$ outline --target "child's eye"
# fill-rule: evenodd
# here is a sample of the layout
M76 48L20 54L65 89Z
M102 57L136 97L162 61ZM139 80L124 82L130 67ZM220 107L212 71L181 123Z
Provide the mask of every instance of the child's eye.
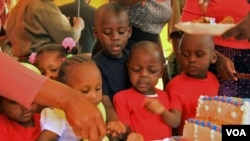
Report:
M102 88L96 88L96 91L102 91Z
M17 102L12 100L8 100L8 103L13 104L17 104Z
M184 57L189 57L189 54L187 53L182 53L180 54Z
M50 70L52 71L50 72L55 72L59 69L55 68Z
M125 34L125 32L118 31L120 32L117 33L121 35Z
M82 90L81 92L84 94L88 94L89 91L87 90Z
M196 53L196 55L199 59L200 58L204 56L204 53L203 52L200 52Z
M111 35L112 34L111 30L105 30L102 32L106 35Z
M157 73L159 71L157 70L149 70L150 73L153 74Z
M105 35L111 35L111 32L104 32Z
M131 71L136 72L140 72L140 69L138 68L132 68Z

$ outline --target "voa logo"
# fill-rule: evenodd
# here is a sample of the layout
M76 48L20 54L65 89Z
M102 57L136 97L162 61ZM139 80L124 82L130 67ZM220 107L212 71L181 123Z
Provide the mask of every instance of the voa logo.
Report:
M246 136L246 133L244 129L226 129L226 132L228 136Z

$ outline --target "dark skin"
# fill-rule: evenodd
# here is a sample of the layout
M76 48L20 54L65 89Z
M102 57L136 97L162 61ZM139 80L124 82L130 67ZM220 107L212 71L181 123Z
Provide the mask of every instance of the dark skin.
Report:
M248 15L240 22L230 29L223 34L222 33L222 37L227 39L228 38L233 37L238 40L243 40L248 39L246 40L250 41L250 27L249 29L250 21L250 13L248 13Z
M116 6L113 2L103 6L98 9L97 10L95 14L95 25L94 34L97 40L99 41L102 48L103 53L113 58L121 58L123 55L123 50L125 47L127 43L128 39L131 35L131 28L129 25L128 17L126 11L122 10L114 11L113 7ZM104 94L102 100L103 103L106 111L107 117L107 132L108 136L112 138L112 140L117 140L123 138L128 134L127 141L139 141L142 139L141 135L140 135L136 133L129 133L129 129L128 128L125 124L120 121L114 108L111 100L108 96Z
M163 55L158 45L149 41L143 41L139 43L136 43L132 50L131 49L131 53L128 65L130 80L132 84L135 88L136 90L145 95L152 95L156 93L154 89L154 87L156 84L158 80L162 75L164 68ZM160 101L156 99L146 98L142 104L147 110L155 114L160 115L166 124L174 128L178 126L180 122L181 114L179 111L174 109L168 110L163 106Z
M220 77L224 80L233 80L237 81L238 79L235 73L236 73L235 66L234 68L234 63L228 58L222 54L218 52L217 51L217 56L218 58L216 63L216 67L219 77ZM250 30L248 27L250 24L250 14L248 14L244 19L235 26L228 30L224 33L221 36L226 39L233 37L238 40L242 40L246 39L250 40ZM202 11L205 12L207 9L210 0L199 0L199 3Z

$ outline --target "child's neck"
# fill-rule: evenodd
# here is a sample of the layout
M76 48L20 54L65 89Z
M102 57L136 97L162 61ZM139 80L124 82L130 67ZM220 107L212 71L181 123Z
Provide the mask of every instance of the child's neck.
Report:
M26 122L20 123L18 123L24 127L34 127L34 123L33 119L31 120Z

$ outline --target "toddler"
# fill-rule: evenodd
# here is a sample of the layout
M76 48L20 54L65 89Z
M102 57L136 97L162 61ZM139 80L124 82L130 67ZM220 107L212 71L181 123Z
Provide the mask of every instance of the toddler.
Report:
M151 41L141 41L136 43L135 43L131 50L130 55L128 62L128 69L130 81L132 83L132 87L128 89L119 92L115 94L113 102L118 115L121 121L123 122L131 128L131 130L141 134L146 141L155 140L168 140L171 136L171 127L169 126L174 126L172 122L171 116L169 111L169 99L167 94L163 91L155 87L158 81L162 76L164 68L164 56L158 44Z
M106 120L106 116L104 107L101 102L102 96L102 83L100 71L93 61L89 58L82 55L76 55L65 60L60 67L57 80L73 88L73 89L81 91L83 94L95 104L96 104L102 113L104 120ZM44 108L41 114L41 120L42 132L39 140L43 141L47 140L48 141L52 140L67 141L78 141L81 139L76 136L73 130L67 122L65 118L64 114L61 110L53 108ZM109 139L106 137L102 140L106 141ZM83 107L79 107L79 110L84 110Z
M40 114L36 113L37 108L37 104L33 103L30 107L31 108L27 108L20 104L15 101L8 99L9 98L0 97L0 139L3 141L36 141L39 136L41 132L40 122ZM37 68L30 64L24 63L22 63L24 66L30 69L39 74L40 74L39 70Z
M66 57L70 57L72 54L76 54L77 52L77 48L75 48L76 44L76 42L71 38L65 38L62 43L63 44L49 44L42 47L35 53L31 54L29 61L35 65L41 71L42 75L44 75L50 78L55 80L58 74L59 69L62 63L65 59Z
M195 117L196 109L199 96L202 95L214 96L218 94L219 87L219 83L217 79L213 74L208 71L210 64L216 62L216 56L214 44L212 37L207 35L197 35L183 34L180 44L180 57L181 67L183 72L172 79L166 86L166 90L170 98L170 110L175 112L176 117L175 119L180 122L180 123L177 129L177 135L182 135L182 132L185 121L189 118Z

